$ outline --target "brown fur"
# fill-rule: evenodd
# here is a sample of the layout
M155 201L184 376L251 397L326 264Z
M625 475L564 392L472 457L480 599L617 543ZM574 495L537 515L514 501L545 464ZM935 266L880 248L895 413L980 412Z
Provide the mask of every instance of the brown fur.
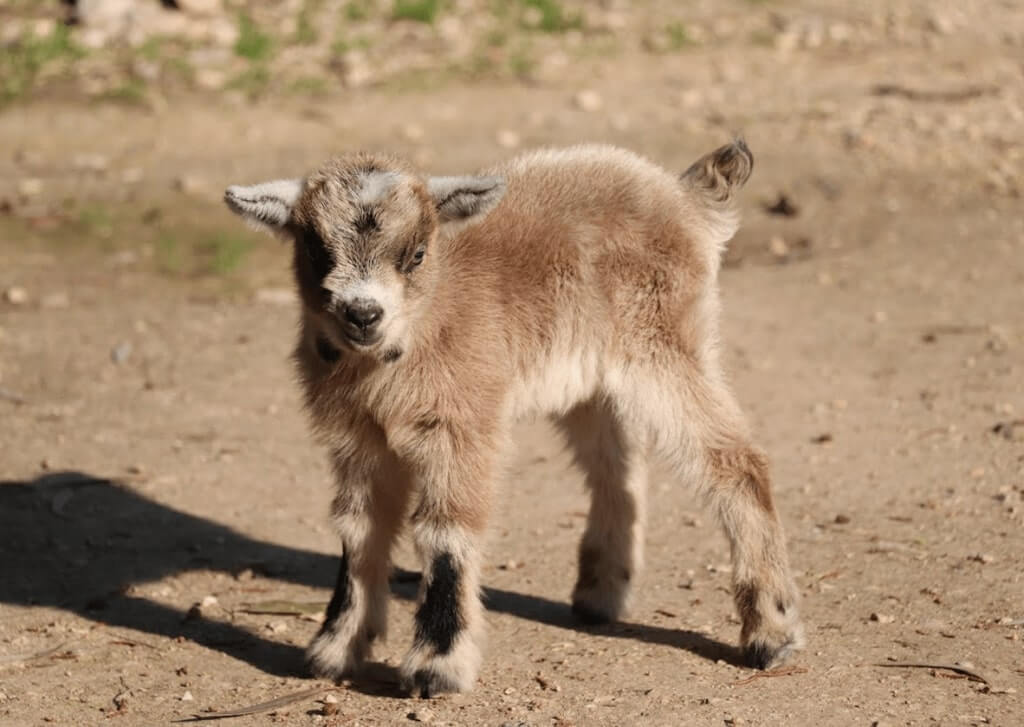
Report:
M310 661L317 672L337 676L357 665L368 644L365 634L381 632L389 547L408 512L425 567L447 555L457 572L459 612L437 622L461 625L450 650L436 653L424 639L415 643L402 668L407 681L424 692L471 687L479 659L479 545L511 424L518 417L536 410L553 416L566 432L593 495L593 505L582 545L573 607L583 618L614 619L624 613L633 576L641 568L647 458L656 449L706 496L725 528L733 552L736 601L743 621L742 640L761 666L779 662L803 642L782 532L772 501L766 461L751 443L741 414L722 379L717 356L717 275L722 247L735 230L734 195L750 174L753 158L742 140L706 155L678 178L637 156L607 146L528 154L481 177L424 179L402 162L383 156L356 154L333 160L305 180L229 189L228 204L252 221L284 231L295 239L295 273L304 306L296 358L316 436L330 450L339 486L333 512L346 554L352 553L358 605L310 645ZM371 344L350 339L339 321L355 296L377 296L385 313Z

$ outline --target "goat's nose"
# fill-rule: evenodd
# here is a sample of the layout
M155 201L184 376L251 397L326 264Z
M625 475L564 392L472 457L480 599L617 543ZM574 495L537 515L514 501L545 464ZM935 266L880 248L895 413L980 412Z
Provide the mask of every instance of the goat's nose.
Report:
M380 321L384 312L382 306L371 300L358 299L345 306L343 313L345 320L355 326L361 329L367 329L373 326Z

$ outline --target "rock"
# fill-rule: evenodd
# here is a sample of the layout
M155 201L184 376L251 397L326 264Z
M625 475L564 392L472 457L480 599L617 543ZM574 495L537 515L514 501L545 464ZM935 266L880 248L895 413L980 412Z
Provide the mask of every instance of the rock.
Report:
M237 24L226 18L220 18L209 22L207 26L208 37L215 45L226 48L234 47L239 37L239 30Z
M415 123L409 123L402 126L401 133L404 138L410 141L419 141L424 137L425 133L423 127Z
M37 39L45 39L51 37L57 29L58 25L57 20L52 18L41 18L33 21L31 25L31 35Z
M179 10L185 13L203 16L211 16L219 14L223 12L223 8L221 0L176 0L176 4Z
M77 0L75 4L75 18L83 27L101 29L109 35L119 34L131 20L136 5L135 0Z
M112 362L116 364L123 364L130 356L133 349L131 342L125 341L118 344L112 349L110 354Z
M585 89L576 93L573 98L573 102L576 108L585 112L594 112L600 110L603 106L603 100L599 93L593 90Z
M349 50L342 55L338 62L343 82L346 87L353 88L363 87L371 82L373 75L365 53L359 50Z
M26 289L19 286L12 286L5 290L4 295L5 301L13 305L23 305L28 302L29 297Z
M137 167L131 167L123 170L121 174L121 181L125 184L137 184L142 181L144 175L142 169Z
M969 560L983 564L988 564L993 563L995 559L993 555L985 553L976 554L969 557Z
M504 148L515 148L519 146L521 142L521 137L517 132L505 129L503 130L499 130L496 135L496 140L499 145Z
M422 722L427 723L433 721L433 715L432 711L426 708L421 708L421 709L407 713L407 718L412 721Z
M870 621L879 623L884 624L889 624L894 623L895 617L891 615L875 613L874 612L869 617Z
M326 704L339 704L339 699L333 694L326 694L320 701Z
M26 178L19 181L17 185L17 194L24 199L38 196L43 190L44 185L42 180L37 178Z
M194 75L194 81L198 87L207 90L218 90L224 87L227 82L227 74L222 70L211 68L203 68L197 70Z
M195 174L183 174L175 180L175 188L180 192L188 196L197 197L210 197L211 193L209 186L205 179Z
M190 691L186 690L180 698L181 701L186 702L194 701L194 697Z
M781 236L775 235L769 240L769 250L773 256L780 259L787 257L789 253L789 246Z

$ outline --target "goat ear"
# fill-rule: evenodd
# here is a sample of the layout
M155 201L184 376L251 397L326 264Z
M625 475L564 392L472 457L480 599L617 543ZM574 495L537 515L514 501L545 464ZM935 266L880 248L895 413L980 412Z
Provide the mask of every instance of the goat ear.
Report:
M484 215L497 205L504 195L506 190L505 179L497 176L452 176L450 177L433 177L428 180L428 191L436 206L442 223L460 221Z
M300 196L304 186L304 179L271 181L249 186L236 185L227 188L224 197L225 202L231 210L253 225L279 231L289 222L294 207Z

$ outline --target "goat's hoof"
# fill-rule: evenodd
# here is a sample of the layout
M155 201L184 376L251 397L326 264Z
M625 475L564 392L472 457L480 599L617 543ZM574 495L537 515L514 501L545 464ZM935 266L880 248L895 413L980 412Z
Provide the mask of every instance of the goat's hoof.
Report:
M413 697L428 699L443 693L465 691L450 676L428 669L421 669L414 672L411 676L403 679L403 685L404 691Z
M747 638L743 648L743 652L746 663L752 668L765 670L780 666L789 661L804 645L803 627L798 621L791 624L785 631L770 631L763 629L756 632Z
M439 653L431 646L420 643L415 643L406 656L400 669L402 689L410 695L426 698L449 692L469 692L475 683L481 659L481 653L474 639L470 638L467 633L456 639L452 649Z
M573 616L581 623L587 625L598 625L610 623L615 620L614 616L606 610L593 606L582 600L574 600L571 608Z
M307 648L305 655L306 668L313 676L338 681L359 671L369 655L371 638L363 634L358 634L348 640L329 630L321 630Z

